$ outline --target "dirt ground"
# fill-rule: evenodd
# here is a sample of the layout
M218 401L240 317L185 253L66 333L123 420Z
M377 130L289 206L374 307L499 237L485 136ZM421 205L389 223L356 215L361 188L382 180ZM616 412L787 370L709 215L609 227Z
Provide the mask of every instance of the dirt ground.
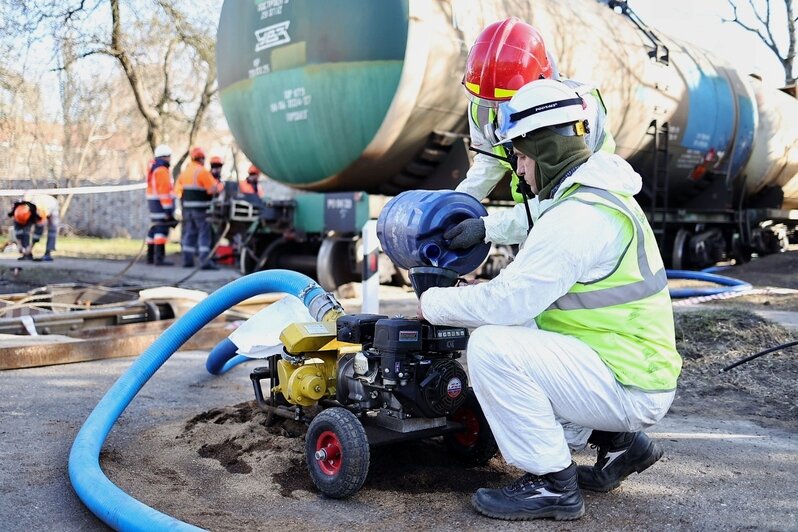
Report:
M209 529L243 530L259 527L261 511L265 512L271 525L301 531L319 526L340 531L357 526L364 515L388 524L387 529L524 528L517 524L490 521L472 514L468 502L472 493L481 486L502 486L520 473L497 456L484 468L466 469L447 454L441 441L425 441L374 449L368 479L360 492L347 501L332 501L319 496L308 475L304 455L304 424L284 420L271 427L265 426L266 417L252 401L207 410L183 422L157 426L141 434L125 449L111 448L103 453L102 464L113 480L163 511ZM669 417L679 419L698 415L718 419L740 419L794 433L798 427L798 413L794 399L798 357L788 353L769 355L724 374L717 374L721 367L754 351L792 338L783 328L746 311L712 310L677 314L677 329L684 367L677 397ZM662 465L628 481L630 486L612 495L587 494L589 515L577 524L557 524L558 529L603 529L609 521L612 529L638 528L636 518L625 512L640 512L638 497L655 496L657 483L669 478L668 466L687 467L679 453L679 437L662 442L670 452ZM738 528L732 519L690 517L683 507L674 512L661 506L662 513L651 524L697 529L712 524ZM798 527L794 513L791 520L770 523L778 529ZM728 473L727 482L746 472L742 464ZM593 455L585 451L576 457L582 463L589 463ZM196 505L196 494L202 494L203 506ZM709 463L701 465L705 472L716 467ZM277 506L285 510L273 513L267 509ZM306 514L311 509L325 517ZM246 508L232 510L238 502Z
M157 507L192 523L212 529L242 530L261 527L264 518L272 525L299 530L322 527L339 531L362 526L365 521L390 530L425 529L522 529L530 526L483 519L470 510L469 497L478 487L504 485L520 473L497 456L487 466L468 470L448 456L441 441L431 440L373 449L369 476L362 490L346 502L324 499L314 488L304 463L304 425L284 420L270 428L253 401L206 410L185 421L155 427L138 436L131 448L106 450L102 462L110 477ZM795 503L787 514L770 521L750 518L750 511L729 499L717 485L747 489L739 477L754 478L745 463L718 468L710 458L731 452L725 444L713 449L706 441L698 459L682 447L696 435L695 419L734 420L795 435L798 428L798 410L795 399L798 356L790 350L767 355L723 374L719 369L749 354L794 339L792 332L751 312L752 301L738 298L723 303L731 308L696 308L676 314L677 341L685 362L677 396L663 429L666 459L644 475L630 479L621 491L608 495L587 494L588 515L577 523L553 525L559 529L618 529L661 528L797 529ZM793 269L785 270L788 264L798 264L798 254L773 260L778 275L759 264L748 265L733 274L759 285L790 286ZM683 495L701 487L704 479L722 502L700 504ZM795 489L795 456L771 455L771 459L787 461L781 469ZM396 312L410 312L413 303L398 296L390 302ZM759 307L782 308L783 295L760 300ZM590 463L595 457L589 450L576 455L577 462ZM672 499L668 482L687 482L673 491L682 495ZM156 460L137 449L162 449ZM688 419L691 427L683 432L672 429ZM197 493L203 493L204 506L198 507L194 501ZM731 513L725 505L738 505L738 510ZM233 510L236 501L246 507ZM708 421L716 430L719 421Z
M350 499L340 501L323 498L312 485L304 461L304 425L285 420L267 428L264 414L254 405L248 374L258 363L253 361L219 378L203 376L195 356L164 372L170 383L149 392L149 383L127 411L102 451L101 464L111 480L141 501L186 522L213 530L262 530L280 528L288 530L346 530L378 527L385 530L528 530L534 528L563 530L716 529L743 530L798 530L798 411L795 399L798 376L798 354L793 350L772 353L726 373L717 373L725 365L760 350L795 339L792 332L751 312L761 308L798 309L784 304L784 296L763 296L758 302L737 298L680 309L676 316L677 343L685 362L675 402L667 417L649 432L665 448L665 458L643 474L630 477L620 489L608 494L585 493L587 512L582 520L571 523L511 523L482 518L471 509L470 496L478 488L503 486L521 473L497 456L484 467L466 469L447 453L442 442L435 439L372 449L369 475L363 488ZM724 273L763 286L796 287L797 253L771 257ZM410 293L394 289L385 300L384 313L414 312L415 302ZM587 465L596 459L593 450L575 454L576 462ZM67 522L83 528L98 528L84 518ZM66 370L63 377L71 382L89 379ZM87 411L68 423L76 431ZM343 303L352 311L354 299Z
M794 430L798 427L798 407L796 401L798 370L798 354L794 348L768 354L722 373L721 369L739 360L768 348L795 340L795 336L784 328L747 310L731 308L681 312L676 314L677 347L683 358L683 368L671 413L702 413L710 411L719 416L731 416L747 419L765 426L777 426Z

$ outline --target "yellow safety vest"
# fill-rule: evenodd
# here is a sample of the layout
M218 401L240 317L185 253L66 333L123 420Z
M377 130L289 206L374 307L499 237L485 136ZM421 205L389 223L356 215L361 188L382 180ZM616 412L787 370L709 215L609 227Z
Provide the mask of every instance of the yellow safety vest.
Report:
M631 240L614 270L604 278L587 283L577 283L535 319L540 329L577 337L595 350L621 384L651 392L674 390L683 363L676 349L672 306L668 290L666 274L654 235L642 210L632 196L626 196L587 186L575 185L554 202L541 216L566 201L578 201L604 209L624 222L631 233Z

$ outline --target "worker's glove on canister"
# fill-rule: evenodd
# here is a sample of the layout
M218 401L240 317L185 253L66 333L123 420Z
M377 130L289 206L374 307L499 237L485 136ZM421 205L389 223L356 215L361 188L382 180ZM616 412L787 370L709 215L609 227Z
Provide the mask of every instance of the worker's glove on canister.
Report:
M467 249L479 244L483 243L486 233L484 221L480 218L471 218L463 221L447 230L443 236L449 243L449 249Z

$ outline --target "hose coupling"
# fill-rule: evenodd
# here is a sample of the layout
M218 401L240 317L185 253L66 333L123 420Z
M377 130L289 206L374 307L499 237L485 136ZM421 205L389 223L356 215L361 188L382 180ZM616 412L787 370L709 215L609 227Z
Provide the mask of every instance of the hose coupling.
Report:
M313 298L307 307L310 314L317 321L331 321L336 319L340 316L344 314L343 308L331 293L325 292Z

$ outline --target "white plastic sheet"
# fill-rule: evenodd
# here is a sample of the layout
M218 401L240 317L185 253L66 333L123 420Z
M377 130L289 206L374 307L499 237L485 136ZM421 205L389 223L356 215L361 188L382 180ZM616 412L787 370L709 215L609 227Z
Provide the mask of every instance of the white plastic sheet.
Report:
M251 358L265 358L273 354L281 353L283 345L279 338L282 331L289 325L293 323L305 323L314 321L304 304L296 296L289 295L263 309L250 318L230 335L229 339L238 347L238 353Z

